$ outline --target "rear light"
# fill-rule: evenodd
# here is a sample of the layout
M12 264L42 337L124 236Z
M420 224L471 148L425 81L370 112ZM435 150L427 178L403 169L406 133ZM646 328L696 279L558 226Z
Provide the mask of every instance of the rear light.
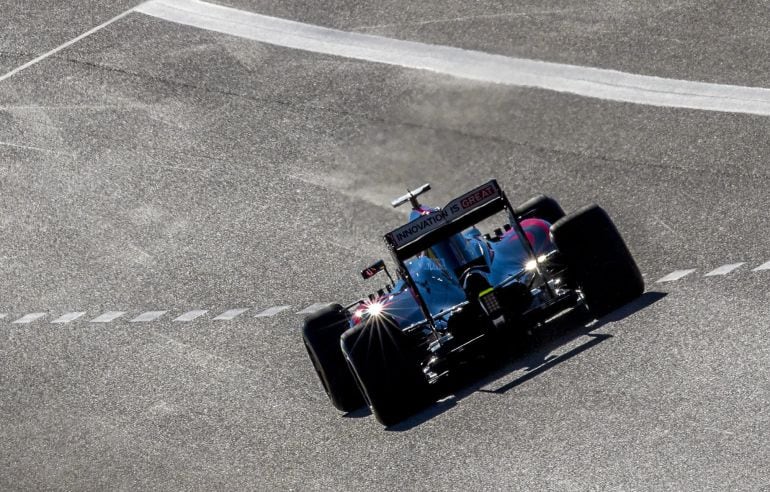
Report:
M488 289L481 292L479 298L482 307L488 316L492 318L497 318L502 312L502 307L494 289Z

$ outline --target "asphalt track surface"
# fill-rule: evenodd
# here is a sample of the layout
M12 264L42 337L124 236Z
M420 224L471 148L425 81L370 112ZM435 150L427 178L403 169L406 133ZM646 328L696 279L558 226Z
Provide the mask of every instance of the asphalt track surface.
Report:
M767 271L740 270L717 278L691 275L672 283L654 282L675 269L698 268L702 273L727 263L761 264L770 258L767 240L770 175L766 117L614 103L540 90L480 83L414 70L286 49L132 14L0 83L0 303L9 318L0 321L0 489L554 489L761 489L769 487L770 390ZM342 417L327 403L300 343L298 309L315 302L352 300L370 290L355 272L386 253L379 236L405 217L386 205L406 187L432 182L431 203L438 204L493 176L516 202L541 191L558 197L567 210L595 201L611 212L646 276L649 293L638 302L591 325L580 319L536 339L529 351L458 387L453 397L387 431L363 411ZM699 81L769 88L767 9L762 2L581 2L270 2L229 0L232 7L335 28L508 55ZM129 2L4 4L0 73L6 73L136 5ZM107 310L184 312L192 309L267 308L278 304L298 308L260 319L249 313L223 323L207 315L188 323L173 323L171 315L150 323L10 323L25 313L87 311L91 318Z

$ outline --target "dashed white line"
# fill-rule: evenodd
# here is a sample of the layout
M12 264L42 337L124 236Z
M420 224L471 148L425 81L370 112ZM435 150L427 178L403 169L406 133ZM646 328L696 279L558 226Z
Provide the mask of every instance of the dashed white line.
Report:
M723 265L705 274L704 277L719 276L724 276L736 270L747 263L738 262ZM684 269L674 271L656 281L656 283L674 282L688 276L697 271L697 269ZM130 322L149 322L156 321L168 312L167 310L145 312L130 320ZM291 305L278 305L263 310L254 315L255 318L271 317L291 309ZM200 309L188 311L174 319L175 322L189 322L207 314L209 310ZM92 323L108 323L126 314L126 311L108 311L91 320ZM238 308L225 311L212 319L220 321L232 320L249 310L251 308ZM87 312L80 311L63 314L49 323L55 324L69 323L82 317ZM17 324L29 324L46 316L47 312L33 312L11 322ZM328 305L328 303L319 302L310 305L294 314L300 315L312 313ZM770 270L770 260L752 269L753 272ZM0 313L0 319L8 318L9 313Z
M242 314L250 308L241 308L239 309L234 309L228 310L217 316L212 320L231 320Z
M48 313L40 312L35 313L30 313L12 322L15 324L26 324L31 323L44 317Z
M531 87L608 100L658 106L765 115L770 115L770 89L698 82L627 73L618 71L524 59L457 48L388 38L380 36L337 30L258 14L196 0L151 0L136 7L135 11L168 21L289 48L416 69L420 69L471 80L515 86Z
M274 316L279 313L284 312L292 307L288 305L284 305L282 306L277 306L269 308L257 314L255 317L259 318L264 317L270 317Z
M85 312L71 312L65 314L54 320L50 323L68 323L77 319L81 317L87 313Z
M738 263L726 264L715 269L705 274L704 277L715 276L719 276L726 275L731 272L737 269L746 263L740 262Z
M113 311L109 311L104 313L96 318L90 321L92 323L108 323L126 314L125 312Z
M138 316L130 320L130 322L149 322L154 321L158 319L168 311L150 311L141 314Z
M189 311L174 319L174 321L179 322L188 322L193 320L201 316L202 316L208 312L208 310L193 310Z
M656 283L672 282L680 279L686 276L691 274L697 270L695 269L688 269L684 270L678 270L671 273L663 277L656 281Z
M314 312L327 305L329 304L327 303L315 303L296 313L297 314L309 314Z

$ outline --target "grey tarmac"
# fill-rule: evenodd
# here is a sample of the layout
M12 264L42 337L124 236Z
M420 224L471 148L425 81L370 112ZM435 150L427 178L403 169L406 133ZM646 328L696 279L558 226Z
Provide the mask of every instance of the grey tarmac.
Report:
M758 269L770 256L766 241L770 146L765 117L616 103L539 90L467 81L425 72L275 47L131 14L0 83L0 312L8 314L0 323L0 489L212 490L509 489L755 490L768 486L770 412L767 272ZM568 211L593 201L602 204L615 219L647 277L649 293L638 303L591 324L579 320L537 340L526 355L513 354L492 372L471 379L451 396L396 428L385 431L363 411L342 417L328 404L300 342L297 310L326 300L351 301L372 290L357 273L386 252L380 236L406 219L388 203L408 187L431 181L430 203L441 204L493 177L515 202L541 192L557 197ZM325 26L521 57L689 80L770 88L766 6L761 2L720 3L680 2L538 2L227 0L229 6ZM0 36L0 72L5 73L135 6L129 2L11 2L4 11L5 28ZM702 277L719 266L746 262L726 275ZM697 271L674 282L655 281L683 268ZM152 322L129 322L145 312L168 310ZM250 309L227 321L213 318L235 308ZM265 309L288 305L293 310L258 318ZM174 321L189 310L206 311L189 322ZM30 323L12 323L33 312L46 315ZM116 318L108 323L90 322L111 310ZM70 322L50 323L61 316L84 313Z

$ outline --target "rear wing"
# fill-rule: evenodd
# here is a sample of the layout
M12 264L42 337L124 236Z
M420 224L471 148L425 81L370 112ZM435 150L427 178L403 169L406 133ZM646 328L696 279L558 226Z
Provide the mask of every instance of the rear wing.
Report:
M422 216L386 234L384 239L398 260L404 260L411 257L434 244L473 225L498 212L511 207L496 180L492 180L453 200L441 209Z

